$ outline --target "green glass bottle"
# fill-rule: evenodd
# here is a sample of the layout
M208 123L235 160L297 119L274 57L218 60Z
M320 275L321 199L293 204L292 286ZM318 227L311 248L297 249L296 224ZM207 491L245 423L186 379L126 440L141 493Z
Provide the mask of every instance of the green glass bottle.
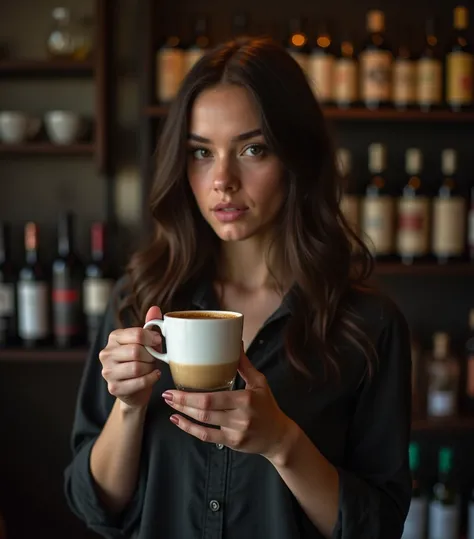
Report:
M409 462L412 478L412 496L409 511L405 523L402 539L419 539L425 537L427 514L427 502L426 498L423 494L421 482L419 477L420 459L420 448L417 442L411 442L409 449Z

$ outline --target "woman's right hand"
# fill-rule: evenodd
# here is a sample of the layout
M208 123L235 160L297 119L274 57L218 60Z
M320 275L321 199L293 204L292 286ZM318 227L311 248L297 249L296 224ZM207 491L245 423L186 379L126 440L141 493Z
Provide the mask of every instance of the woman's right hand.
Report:
M99 359L102 364L102 375L108 384L108 391L130 408L143 408L147 406L151 396L153 385L159 380L161 373L156 367L156 359L147 352L144 346L161 347L161 337L157 332L139 327L114 330L109 336L108 345L99 353ZM146 316L146 321L162 317L161 309L154 306L149 309Z

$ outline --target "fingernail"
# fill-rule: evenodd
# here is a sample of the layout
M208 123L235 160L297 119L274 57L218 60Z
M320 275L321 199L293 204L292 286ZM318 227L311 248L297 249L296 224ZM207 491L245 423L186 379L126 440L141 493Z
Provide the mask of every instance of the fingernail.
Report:
M177 416L172 415L171 417L170 415L170 420L173 424L177 425L179 424L179 420Z
M171 403L173 400L173 395L169 392L164 392L162 395L162 397L166 400L170 401Z

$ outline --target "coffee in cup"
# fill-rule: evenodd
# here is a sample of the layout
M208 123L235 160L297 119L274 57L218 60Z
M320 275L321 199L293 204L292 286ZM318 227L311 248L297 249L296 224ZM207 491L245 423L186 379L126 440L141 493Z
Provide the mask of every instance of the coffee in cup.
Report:
M160 353L148 346L145 347L149 353L158 359L169 363L174 383L177 388L186 391L218 391L231 389L236 375L242 347L243 316L241 313L226 311L178 311L165 314L163 320L155 319L146 323L144 328L159 327L166 342L167 353Z

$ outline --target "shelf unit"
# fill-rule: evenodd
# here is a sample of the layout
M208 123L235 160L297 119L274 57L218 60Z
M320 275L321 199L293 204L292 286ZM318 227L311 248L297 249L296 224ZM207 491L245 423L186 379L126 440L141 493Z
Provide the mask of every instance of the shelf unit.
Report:
M22 144L0 144L0 156L27 155L63 156L89 156L94 155L96 151L96 147L94 143L76 143L68 145L57 145L47 142L30 142Z
M18 59L4 60L0 61L0 77L13 77L30 78L50 76L84 76L89 77L94 75L96 65L93 60L82 61L78 61L58 59L27 59Z

